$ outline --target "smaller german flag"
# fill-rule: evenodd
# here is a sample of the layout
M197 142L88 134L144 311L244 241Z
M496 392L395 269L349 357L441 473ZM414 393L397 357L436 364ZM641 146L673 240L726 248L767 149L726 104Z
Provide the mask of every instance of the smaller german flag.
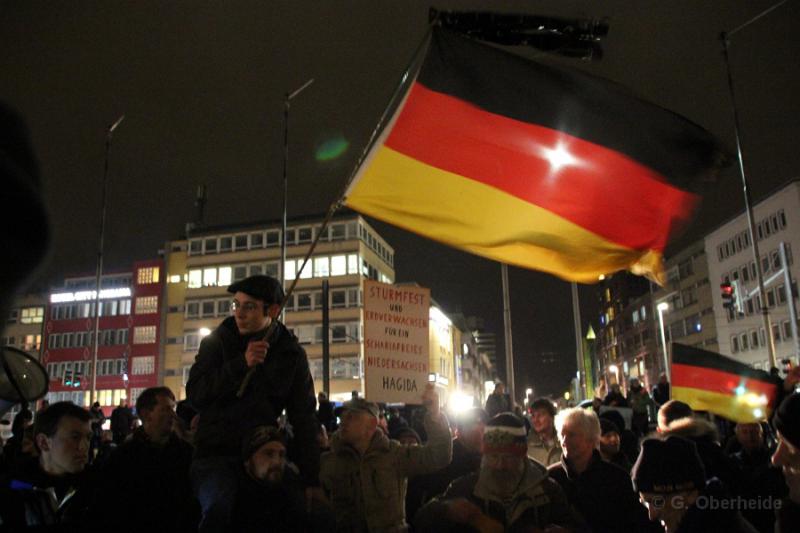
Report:
M672 385L672 399L683 401L696 410L710 412L739 423L759 422L769 417L777 399L780 381L768 373L719 354L673 342L671 371Z

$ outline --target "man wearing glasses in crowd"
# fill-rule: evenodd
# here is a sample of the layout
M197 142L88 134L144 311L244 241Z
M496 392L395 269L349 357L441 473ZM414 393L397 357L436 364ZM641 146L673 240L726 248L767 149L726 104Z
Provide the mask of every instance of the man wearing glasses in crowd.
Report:
M235 283L227 289L233 296L231 306L233 313L202 341L186 387L189 401L200 414L195 441L196 450L192 468L192 478L195 491L202 508L200 531L225 531L230 524L236 492L237 469L243 436L257 426L276 425L278 417L285 408L294 432L293 452L309 496L318 485L319 453L316 437L318 424L315 417L316 402L313 382L305 352L294 335L278 322L269 337L265 337L268 327L277 319L284 296L283 288L277 280L269 276L256 275ZM244 377L254 368L251 378L243 388Z

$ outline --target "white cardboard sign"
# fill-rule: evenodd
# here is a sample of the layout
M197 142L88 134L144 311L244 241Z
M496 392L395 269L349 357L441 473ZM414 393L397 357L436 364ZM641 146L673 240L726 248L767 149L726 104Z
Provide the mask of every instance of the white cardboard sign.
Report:
M370 280L364 280L364 363L365 399L376 402L420 404L420 398L428 379L429 369L429 325L430 289L413 286L400 286L385 284Z

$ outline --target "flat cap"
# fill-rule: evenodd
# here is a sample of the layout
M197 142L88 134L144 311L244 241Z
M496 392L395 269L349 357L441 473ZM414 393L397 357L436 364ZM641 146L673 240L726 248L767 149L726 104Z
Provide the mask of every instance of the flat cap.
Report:
M228 287L227 291L232 294L238 292L242 292L254 298L260 299L268 305L282 303L284 298L284 291L279 281L271 276L263 275L254 275L234 283Z

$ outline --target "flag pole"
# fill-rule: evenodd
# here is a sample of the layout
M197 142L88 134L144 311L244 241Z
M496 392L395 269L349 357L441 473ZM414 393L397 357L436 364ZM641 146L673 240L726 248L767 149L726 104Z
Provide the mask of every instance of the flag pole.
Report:
M339 206L344 201L346 194L368 154L375 144L379 136L379 133L383 130L390 112L394 107L402 91L413 77L409 74L419 59L421 52L426 46L430 39L434 25L438 23L438 17L429 23L429 27L424 36L413 53L411 58L393 92L377 124L373 130L365 146L347 180L338 198L337 203Z

